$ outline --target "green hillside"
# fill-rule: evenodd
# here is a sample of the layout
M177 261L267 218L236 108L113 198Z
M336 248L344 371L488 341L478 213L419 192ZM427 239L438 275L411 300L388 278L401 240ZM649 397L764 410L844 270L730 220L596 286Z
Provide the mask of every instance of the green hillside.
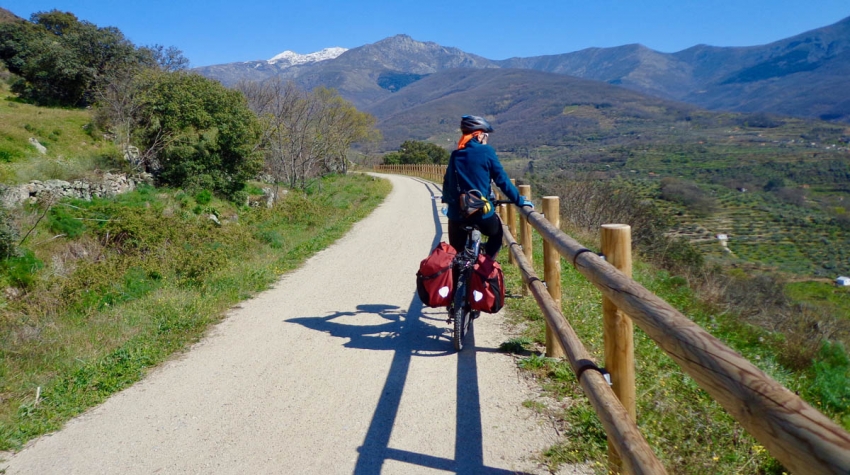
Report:
M530 181L584 180L611 180L628 182L676 221L672 234L688 238L711 259L727 265L771 269L811 278L832 278L850 273L850 137L850 126L761 114L719 113L699 110L687 105L653 98L603 83L526 70L455 70L436 73L411 84L369 109L379 118L386 148L394 149L402 139L416 138L451 148L457 138L455 118L472 111L487 116L497 129L489 138L509 172ZM721 246L715 235L728 234L728 252ZM663 190L663 181L677 181Z
M35 179L72 179L84 176L92 169L120 167L119 152L112 142L94 132L91 124L92 116L90 110L40 107L19 101L10 92L7 84L0 82L0 161L0 183L15 184ZM29 140L35 139L48 150L42 155Z
M515 153L503 154L512 169L542 177L549 175L624 180L640 188L645 197L652 200L676 220L674 233L687 238L709 256L730 265L756 264L762 267L803 276L831 278L850 273L850 216L846 207L850 200L850 153L847 142L850 131L838 126L788 119L773 119L772 127L753 127L747 123L747 116L718 117L701 113L667 127L645 128L626 140L621 125L592 136L584 134L574 137L575 146L532 150L530 158L520 157ZM724 233L729 237L727 253L715 237ZM676 190L665 189L665 183L675 185Z

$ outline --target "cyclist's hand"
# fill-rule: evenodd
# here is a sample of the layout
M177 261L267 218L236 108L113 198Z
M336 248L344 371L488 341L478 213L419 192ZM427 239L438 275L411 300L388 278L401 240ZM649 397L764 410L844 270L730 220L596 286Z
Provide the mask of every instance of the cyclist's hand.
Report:
M530 207L533 211L534 207L534 204L524 196L520 196L520 199L518 205L521 207Z

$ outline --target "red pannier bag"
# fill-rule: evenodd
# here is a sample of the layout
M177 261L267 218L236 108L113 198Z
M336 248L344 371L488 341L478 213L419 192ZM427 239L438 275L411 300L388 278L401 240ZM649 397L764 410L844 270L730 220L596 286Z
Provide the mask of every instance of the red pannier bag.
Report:
M453 295L453 278L452 263L457 253L453 247L442 241L426 258L421 261L419 270L416 275L417 293L423 304L429 307L445 307L451 303Z
M503 307L505 299L504 280L503 272L499 263L485 254L481 253L478 257L477 261L474 266L469 281L468 299L471 309L481 311L487 313L496 313Z

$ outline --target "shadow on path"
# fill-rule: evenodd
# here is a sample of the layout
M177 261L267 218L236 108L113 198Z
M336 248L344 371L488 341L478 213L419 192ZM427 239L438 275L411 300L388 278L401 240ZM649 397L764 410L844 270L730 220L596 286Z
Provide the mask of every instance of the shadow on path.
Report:
M457 365L455 453L454 460L388 447L413 356L448 356L455 354L447 328L438 328L426 320L443 322L444 313L435 311L436 318L423 313L423 303L415 295L407 310L392 305L378 304L359 305L356 312L338 312L324 317L303 317L286 320L318 331L327 332L332 336L349 339L344 347L361 349L394 351L393 359L379 400L359 454L353 474L358 475L378 475L387 459L430 468L462 474L506 475L518 473L514 471L484 466L479 384L476 352L493 350L476 348L474 326L469 329L464 350L457 354ZM343 317L374 313L385 319L384 323L369 325L346 324ZM436 234L431 246L426 253L440 242L442 236L437 205L438 201L432 202ZM434 198L434 185L423 181Z

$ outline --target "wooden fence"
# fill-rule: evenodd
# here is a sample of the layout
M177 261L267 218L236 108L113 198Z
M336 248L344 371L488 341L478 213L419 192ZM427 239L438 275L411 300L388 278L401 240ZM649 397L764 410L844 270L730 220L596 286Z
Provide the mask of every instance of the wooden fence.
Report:
M374 171L378 172L400 174L419 177L431 181L438 183L442 183L446 168L446 165L422 164L416 164L414 165L379 165L375 166Z
M545 316L547 324L547 355L567 359L602 423L609 440L609 468L611 472L646 474L666 473L636 426L632 322L636 324L777 459L793 472L803 474L850 474L850 434L667 303L631 279L630 230L626 225L605 225L602 232L603 258L587 249L559 229L558 197L544 197L540 211L501 205L500 214L504 224L506 242L510 250L510 262L519 266L528 292L532 294ZM603 293L605 368L598 367L562 313L560 302L560 271L562 257ZM445 167L422 165L379 166L376 171L411 175L441 183ZM535 273L531 263L531 229L542 235L544 246L544 278L548 288ZM521 194L531 198L530 187L520 187ZM516 241L518 213L520 242Z

